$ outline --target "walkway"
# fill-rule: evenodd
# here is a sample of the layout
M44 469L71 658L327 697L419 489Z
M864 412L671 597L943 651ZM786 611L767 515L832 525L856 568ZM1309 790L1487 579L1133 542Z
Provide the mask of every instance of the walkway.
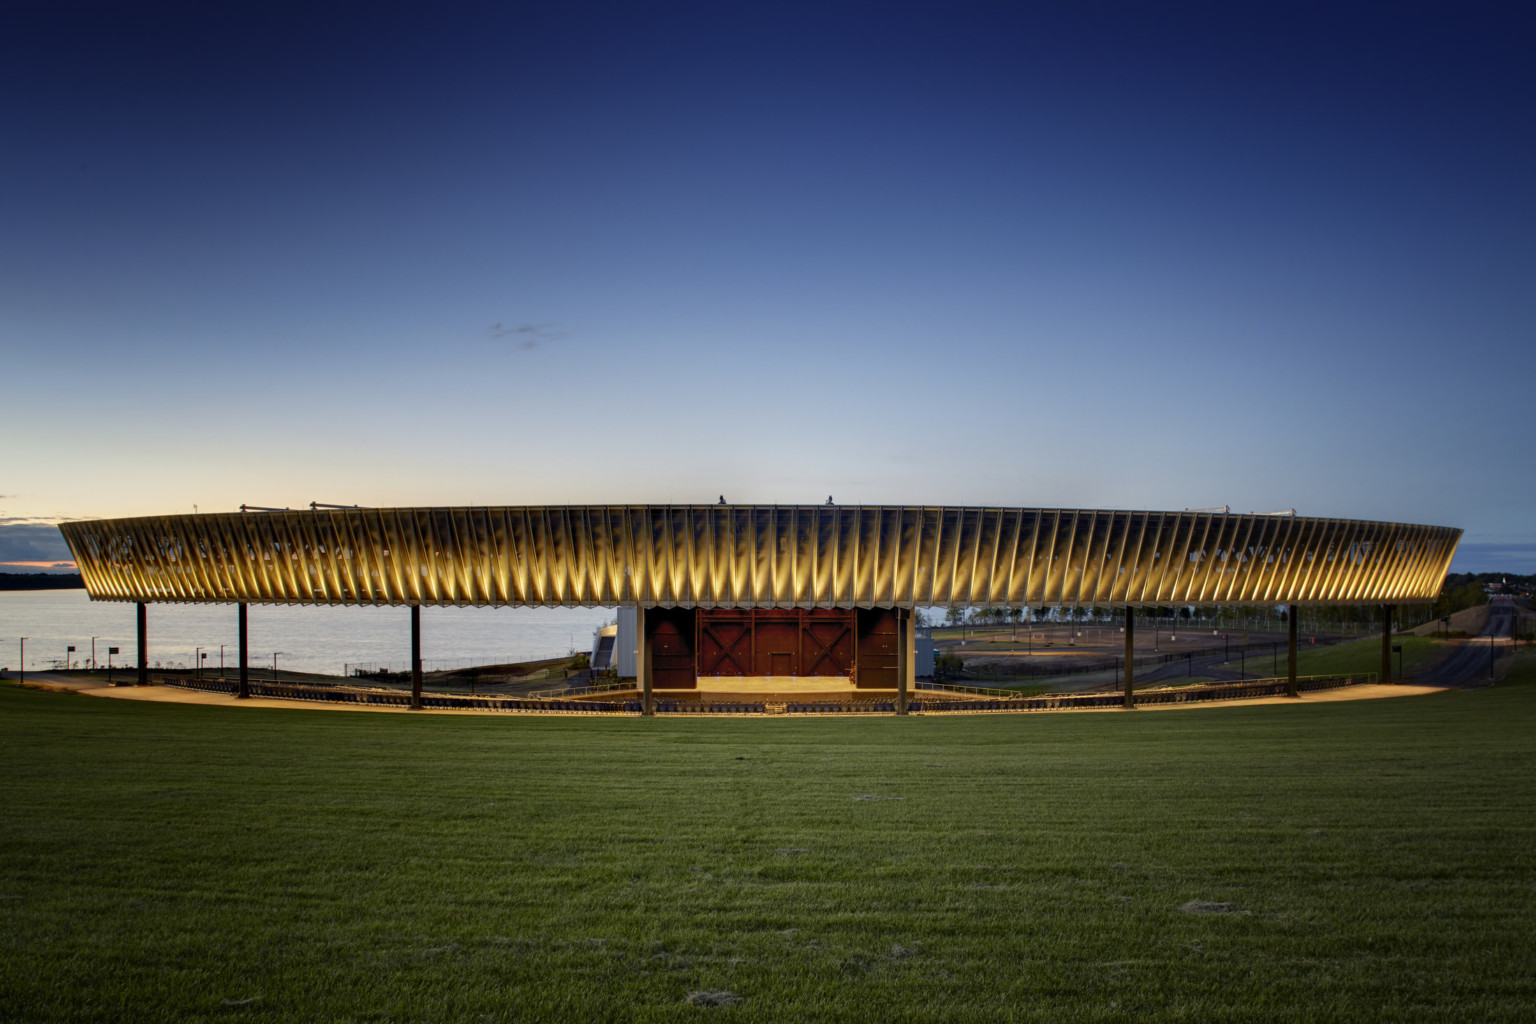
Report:
M482 715L507 713L468 708L458 709L429 708L415 713L404 707L263 698L238 700L231 695L167 686L110 686L101 681L57 672L28 673L26 685L57 691L65 691L105 698L249 708L273 708L440 715ZM1420 695L1444 691L1447 687L1437 685L1362 684L1306 693L1296 698L1281 696L1195 702L1143 705L1136 710L1167 710L1183 708L1231 707L1270 704L1295 704L1361 700ZM1120 708L1090 709L1061 708L1028 712L1033 714L1074 713L1095 713L1124 710ZM529 710L518 714L570 714L566 712L546 712Z

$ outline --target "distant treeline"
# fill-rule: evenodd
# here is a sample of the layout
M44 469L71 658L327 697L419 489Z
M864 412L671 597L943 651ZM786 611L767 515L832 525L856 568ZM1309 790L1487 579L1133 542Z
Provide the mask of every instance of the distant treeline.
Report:
M32 590L75 589L84 588L83 577L77 573L63 574L59 573L0 573L0 591Z
M1504 593L1526 596L1530 595L1536 587L1536 575L1524 575L1508 573L1453 573L1447 575L1441 594L1434 607L1435 617L1447 616L1462 609L1486 603L1488 598L1484 589L1484 584L1496 584Z

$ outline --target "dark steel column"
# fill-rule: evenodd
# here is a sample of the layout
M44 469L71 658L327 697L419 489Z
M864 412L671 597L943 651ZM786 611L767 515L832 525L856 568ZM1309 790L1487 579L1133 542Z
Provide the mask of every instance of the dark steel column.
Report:
M642 715L649 716L654 714L652 683L651 646L647 633L648 625L647 609L642 605L636 608L636 669L642 697Z
M1395 609L1395 605L1383 605L1382 657L1382 669L1379 680L1384 683L1392 682L1391 663L1392 631L1392 622Z
M237 699L250 699L248 676L248 624L247 611L248 607L246 603L238 603L237 610L239 659Z
M139 685L148 685L147 632L147 604L140 601L137 605L137 624L138 666L137 681Z
M897 608L896 613L898 646L897 663L897 695L895 713L899 715L906 715L908 711L908 669L913 653L909 648L909 625L912 621L910 611Z
M422 710L422 701L421 697L422 681L420 643L420 605L411 605L411 665L412 697L410 706L412 710Z
M1297 679L1298 655L1298 626L1297 622L1298 610L1297 605L1290 605L1288 610L1289 630L1288 653L1288 680L1287 695L1291 697L1299 697Z
M1133 687L1134 639L1134 609L1128 605L1125 610L1124 704L1125 708L1130 709L1134 707Z

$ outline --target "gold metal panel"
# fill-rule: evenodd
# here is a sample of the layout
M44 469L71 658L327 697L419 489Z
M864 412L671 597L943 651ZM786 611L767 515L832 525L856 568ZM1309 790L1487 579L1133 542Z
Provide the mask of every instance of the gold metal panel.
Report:
M851 506L556 506L255 512L72 522L61 526L93 600L321 604L533 605L842 608L957 603L972 605L1358 603L1428 600L1436 597L1462 532L1452 528L1380 522L1225 514L999 508Z

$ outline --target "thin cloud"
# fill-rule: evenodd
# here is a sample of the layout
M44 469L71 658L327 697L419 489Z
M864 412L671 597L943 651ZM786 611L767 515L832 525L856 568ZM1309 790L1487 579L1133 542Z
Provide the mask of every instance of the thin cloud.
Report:
M541 342L559 340L567 337L566 332L559 330L555 323L530 324L522 324L511 328L498 321L487 330L487 336L494 339L517 339L516 348L520 351L528 351L538 348Z
M100 517L74 516L26 516L14 517L0 516L0 526L31 525L42 525L53 526L63 522L81 521Z

